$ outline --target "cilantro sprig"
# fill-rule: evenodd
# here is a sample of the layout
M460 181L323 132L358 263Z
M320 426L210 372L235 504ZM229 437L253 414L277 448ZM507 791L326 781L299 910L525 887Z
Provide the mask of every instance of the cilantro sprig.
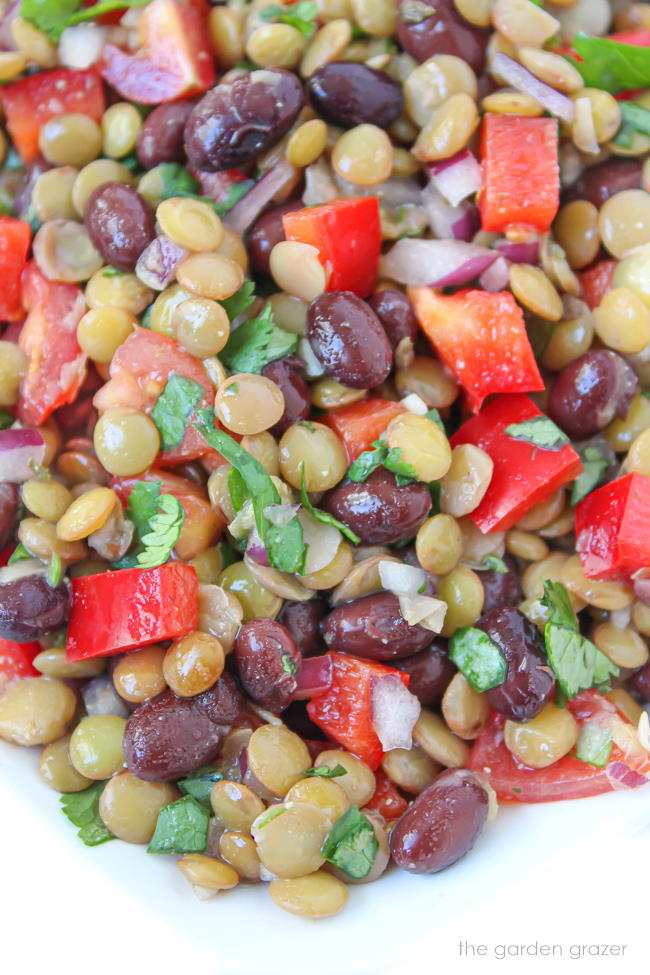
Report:
M316 30L316 20L318 11L317 4L311 0L298 0L300 1L289 5L272 4L266 7L260 13L261 19L269 21L274 20L294 27L307 38L311 38Z
M291 333L275 324L272 308L269 302L264 308L261 314L243 323L231 333L227 343L218 355L221 361L232 373L261 373L265 365L294 352L298 344L299 336Z
M570 502L573 507L598 486L603 483L610 465L609 461L594 444L589 444L580 451L580 455L583 465L583 470L573 483Z
M638 132L645 135L650 135L650 110L630 101L621 101L619 105L621 116L621 125L613 141L615 145L628 149L632 144L634 134Z
M81 0L23 0L20 9L20 16L48 35L53 41L58 42L64 29L86 21L90 21L103 14L116 10L144 6L150 0L101 0L92 7L84 7Z
M189 171L178 163L169 162L161 164L160 168L161 188L161 199L167 199L173 197L184 197L198 200L211 206L219 216L224 216L253 185L254 180L247 180L231 184L228 191L226 200L222 202L217 202L200 194L200 184L190 173Z
M115 838L105 826L99 814L99 800L106 784L106 781L99 781L81 791L73 793L65 793L60 796L60 801L63 813L78 830L77 835L86 846L96 846Z
M166 562L178 540L184 521L184 510L178 500L172 494L161 494L161 481L149 482L137 481L130 494L126 511L127 517L134 523L134 532L135 546L134 550L113 564L113 568L120 569L137 567L146 568L153 568Z
M509 570L507 565L503 559L495 553L489 553L482 558L481 566L488 570L494 571L499 574L507 574Z
M362 452L352 464L349 469L347 475L349 479L357 483L365 481L375 470L381 466L396 475L397 484L401 486L408 484L417 479L417 475L413 466L401 460L401 447L389 448L385 441L377 440L371 443L373 449Z
M180 854L204 851L207 843L210 814L203 804L189 794L162 808L159 813L154 834L147 849L148 854Z
M367 876L372 868L378 849L378 842L372 824L366 815L353 805L344 815L337 820L322 846L321 853L326 860L338 867L349 876L356 879L361 879Z
M245 279L242 285L234 295L220 302L227 314L230 321L242 313L254 302L255 298L254 292L255 287L254 282L249 279Z
M204 388L197 382L174 372L168 379L162 392L158 398L151 413L151 418L158 429L160 436L162 450L169 451L178 447L184 439L186 427L196 407L205 394Z
M310 768L300 774L306 777L335 778L347 774L347 770L341 765L337 763L333 766L323 765Z
M503 683L507 675L507 662L500 648L484 631L474 627L462 627L454 633L449 644L449 657L473 688L481 693Z

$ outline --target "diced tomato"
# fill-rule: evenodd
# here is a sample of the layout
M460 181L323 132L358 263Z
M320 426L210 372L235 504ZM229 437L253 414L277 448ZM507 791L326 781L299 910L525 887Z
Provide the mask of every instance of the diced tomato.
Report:
M182 561L189 561L216 541L221 535L225 527L225 520L222 515L213 509L205 497L205 492L187 479L162 470L150 469L137 476L128 478L112 478L111 486L125 506L133 486L139 481L161 481L161 493L173 494L183 506L185 518L179 539L174 550L176 557Z
M330 737L364 761L374 770L379 766L383 753L383 748L372 724L371 693L373 678L394 673L408 686L410 675L378 663L338 653L330 653L333 665L333 680L328 690L322 694L314 696L307 704L307 712L312 721Z
M454 374L465 391L471 411L478 412L486 396L501 392L515 393L542 390L544 386L527 334L522 311L511 294L507 292L490 293L480 290L466 290L447 297L428 287L410 287L407 292L423 330L440 358Z
M109 367L110 379L95 395L93 402L100 413L117 406L130 406L148 413L152 410L167 381L172 374L183 376L201 385L206 393L196 408L212 407L214 391L203 367L196 358L179 347L174 339L154 331L136 327L133 332L117 350ZM202 456L212 451L195 429L190 418L181 444L173 450L161 452L157 462L161 467L173 466Z
M632 473L602 486L588 495L575 508L576 549L579 553L584 573L589 578L613 580L628 580L632 574L642 567L650 566L650 477L637 473Z
M0 321L12 322L21 319L24 315L21 299L21 275L25 265L32 235L28 223L0 214Z
M613 260L604 260L597 263L587 270L576 273L582 289L582 296L589 307L593 309L599 305L607 292L611 289L613 275L618 263Z
M388 820L399 818L408 807L408 802L399 792L396 787L380 768L375 771L376 785L375 792L364 808L375 810Z
M99 122L104 112L105 100L102 81L95 69L79 70L58 68L53 70L33 74L0 88L0 99L4 107L7 120L7 126L13 142L24 163L32 162L39 153L38 139L41 127L52 117L65 113L78 113L87 115Z
M349 463L356 459L362 452L370 448L373 441L379 438L393 418L406 410L397 402L380 399L367 399L334 411L330 411L318 419L330 427L339 437L345 446Z
M0 638L0 693L11 680L33 676L40 676L40 672L33 666L33 660L43 649L39 642L18 643Z
M209 7L200 0L185 2L181 0L154 0L144 8L139 24L139 32L143 46L136 56L110 43L105 44L102 54L102 73L107 82L124 98L146 104L156 104L203 92L212 86L216 80L214 54L209 42L206 20Z
M75 399L86 375L86 358L77 341L77 326L86 309L83 293L77 285L51 281L44 277L33 260L27 266L23 274L23 302L29 311L19 336L19 344L27 358L26 374L21 382L17 410L18 418L29 425L40 425L60 406Z
M327 291L351 291L363 298L372 293L375 284L382 237L378 201L375 196L355 198L337 199L319 206L310 207L285 214L282 218L286 239L308 244L317 248L322 263L328 274Z
M560 186L558 154L558 122L552 118L534 118L511 115L499 115L487 113L483 121L481 150L484 184L479 199L482 230L502 232L510 225L521 224L533 227L542 232L548 231L558 211Z
M522 394L506 394L492 401L477 415L463 424L451 439L452 446L470 442L486 451L494 462L493 475L487 491L480 504L469 516L482 532L505 531L533 507L545 499L557 489L575 478L582 471L582 463L576 451L568 444L558 450L542 449L526 441L515 439L504 432L507 426L543 415L528 397Z
M169 562L155 569L127 569L71 579L72 597L67 633L66 660L74 661L114 654L148 644L180 637L196 629L198 618L198 583L195 569L176 562Z

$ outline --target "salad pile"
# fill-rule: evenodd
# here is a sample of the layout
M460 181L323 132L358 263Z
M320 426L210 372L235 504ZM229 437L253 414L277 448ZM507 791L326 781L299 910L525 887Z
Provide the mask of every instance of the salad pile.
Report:
M414 873L439 872L467 854L501 802L548 802L642 787L650 770L650 4L602 0L308 0L226 0L8 0L0 13L0 738L40 750L39 772L87 846L118 838L171 857L200 897L263 880L278 907L309 918L327 917L344 907L351 885L377 880L391 864Z

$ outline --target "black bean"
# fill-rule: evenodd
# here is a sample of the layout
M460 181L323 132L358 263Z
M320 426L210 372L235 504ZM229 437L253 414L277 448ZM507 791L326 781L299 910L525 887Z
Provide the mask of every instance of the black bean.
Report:
M304 103L304 94L301 83L295 75L283 69L266 69L251 72L231 82L218 85L203 96L190 115L185 128L185 149L189 162L198 169L212 172L241 166L251 161L277 143L292 125Z
M631 687L638 695L643 702L650 702L650 661L634 673L631 679Z
M410 657L397 660L392 666L411 675L409 686L409 691L415 695L423 706L427 707L436 704L441 700L448 685L456 672L456 668L449 659L447 651L446 641L440 640L435 641L426 649Z
M414 345L419 333L418 323L410 301L403 293L394 289L385 289L371 296L367 301L379 319L394 350L405 338Z
M475 626L484 631L500 649L507 663L506 681L487 692L488 701L496 710L510 720L519 721L529 720L537 715L549 699L555 684L545 653L541 636L536 626L514 607L498 607L482 615Z
M259 274L270 275L270 252L276 244L286 239L282 222L282 215L303 208L302 202L294 200L285 203L268 210L260 216L247 236L247 247L252 269Z
M641 187L641 164L638 160L626 159L612 159L587 168L573 185L568 190L565 196L567 201L579 199L591 202L598 208L613 195L628 189L636 189Z
M146 170L166 162L182 162L184 158L183 140L185 124L195 104L194 101L181 100L160 104L146 118L139 133L136 146L136 154L140 163Z
M0 638L21 643L31 642L61 627L67 619L69 606L69 592L66 584L62 583L55 587L49 585L43 573L16 578L0 585Z
M301 653L290 631L280 623L266 618L248 620L240 629L235 640L234 657L241 683L248 696L265 708L279 713L290 703L296 687L296 676L301 664Z
M282 417L271 429L271 433L279 437L293 424L308 417L311 411L311 405L309 393L309 387L301 371L302 361L296 357L290 356L275 361L262 368L263 375L276 383L283 392L285 407Z
M487 792L476 774L466 769L449 769L439 775L415 800L397 822L391 833L390 846L392 857L397 866L412 873L435 873L452 865L472 848L487 819L489 802Z
M304 739L315 740L322 739L322 730L312 722L307 713L307 701L297 700L289 704L282 714L282 719L288 728ZM316 758L320 751L324 750L327 746L322 744L321 740L321 746L312 758ZM309 741L306 741L308 748L310 747Z
M361 483L348 482L340 484L325 495L321 503L322 507L349 526L367 544L383 544L404 541L413 537L428 515L431 507L431 496L426 485L416 482L399 486L394 475L380 467Z
M391 370L392 352L388 338L379 319L366 302L351 292L335 292L323 293L311 302L307 310L308 336L315 354L330 375L343 384L355 388L367 389L378 385L387 378Z
M278 616L278 621L284 625L292 635L298 646L303 657L317 656L325 652L326 647L320 631L320 623L328 610L324 599L318 597L305 602L285 602L283 607Z
M467 62L477 75L482 73L485 62L485 51L489 35L488 31L476 27L467 22L456 10L452 0L432 0L425 2L418 0L399 0L397 33L399 41L405 51L421 63L435 55L442 54L453 55Z
M387 128L401 116L403 108L403 98L401 86L386 73L356 62L340 61L327 64L317 69L307 81L307 91L313 106L324 120L345 129L364 123L373 124L383 129Z
M622 418L626 417L631 402L638 389L638 380L629 364L618 354L609 350L597 349L586 353L566 366L558 375L549 396L547 411L552 420L571 438L578 439L589 437L603 430L617 415Z
M134 188L118 182L110 182L100 186L91 195L87 205L84 221L90 237L94 245L106 262L123 271L132 271L141 253L155 236L153 216L147 202Z
M19 505L19 498L18 489L16 485L8 483L0 483L0 547L6 545L13 533L14 528Z
M336 607L322 621L322 630L325 641L330 649L374 660L390 660L411 656L426 647L431 639L431 632L420 625L409 625L404 619L400 611L398 598L392 592L378 592Z
M502 558L509 570L505 573L500 573L493 570L482 571L479 576L483 585L484 594L483 613L500 606L517 606L523 598L523 594L520 582L517 564L511 555L507 554Z

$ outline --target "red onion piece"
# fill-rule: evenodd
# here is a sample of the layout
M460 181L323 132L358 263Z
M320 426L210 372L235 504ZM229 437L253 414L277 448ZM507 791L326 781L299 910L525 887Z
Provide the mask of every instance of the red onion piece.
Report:
M537 264L539 260L539 241L535 240L519 243L510 241L505 238L496 241L494 246L499 253L508 260L514 263L520 263Z
M478 208L474 205L465 201L461 206L464 210L460 218L451 225L451 234L454 239L470 242L480 228L480 216Z
M297 170L283 157L282 159L259 180L254 185L232 208L224 218L224 223L230 230L241 235L247 230L277 193L296 177Z
M371 679L371 704L372 724L385 752L397 748L411 749L412 745L412 730L420 714L421 706L417 698L411 694L397 675L387 674Z
M320 656L304 658L296 677L296 688L293 694L293 700L305 700L328 690L331 685L333 676L332 658L328 653Z
M45 442L40 432L32 428L10 428L0 432L0 483L23 483L34 476L36 467L42 463L45 453Z
M496 260L498 255L495 251L466 242L451 240L431 240L404 238L396 243L393 247L380 261L380 275L407 285L444 287L464 284L477 277Z
M123 699L116 692L111 677L107 674L102 674L89 681L83 686L81 693L88 716L105 715L115 715L127 718L130 713Z
M162 235L154 239L142 252L136 264L135 272L140 281L153 290L163 291L174 278L177 266L189 253L186 249Z
M270 566L270 564L265 546L257 530L255 525L249 534L248 543L246 549L246 553L252 560L260 565L266 566Z
M477 207L468 201L464 201L460 205L453 207L446 201L431 180L422 191L422 203L426 212L428 221L436 237L440 239L446 239L451 238L469 241L480 226L480 220Z
M14 19L20 16L20 11L22 0L10 0L0 17L0 50L7 51L14 51L17 49L11 28L11 24Z
M573 121L575 113L575 105L569 98L538 79L525 67L503 53L499 52L493 56L491 71L492 75L504 81L518 90L533 97L551 114L569 123Z
M648 778L630 767L624 762L617 761L608 765L606 769L606 774L608 779L614 790L623 789L634 789L642 786L648 783Z
M480 275L479 280L480 287L484 290L493 293L501 291L507 287L509 280L509 263L504 257L500 256Z
M453 206L457 206L461 202L474 194L482 187L482 175L480 165L474 156L468 149L464 149L451 158L434 163L428 166L432 181L447 202Z
M272 525L279 528L283 528L290 522L300 509L300 503L292 504L275 504L266 506L264 510L264 515Z

